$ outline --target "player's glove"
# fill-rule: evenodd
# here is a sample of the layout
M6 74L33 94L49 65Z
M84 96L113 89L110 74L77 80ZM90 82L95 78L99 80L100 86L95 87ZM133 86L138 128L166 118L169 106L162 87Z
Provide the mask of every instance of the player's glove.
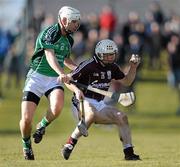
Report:
M132 55L130 59L130 63L131 62L135 64L139 64L140 62L140 57L136 54L137 55L133 54Z

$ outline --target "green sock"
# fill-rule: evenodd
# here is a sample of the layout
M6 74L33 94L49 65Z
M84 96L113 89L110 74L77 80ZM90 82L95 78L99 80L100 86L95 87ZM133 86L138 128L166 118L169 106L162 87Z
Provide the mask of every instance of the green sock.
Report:
M26 149L31 147L31 142L30 137L26 137L28 138L22 138L23 148L25 148Z
M46 127L50 124L46 118L45 116L41 121L40 123L40 127Z

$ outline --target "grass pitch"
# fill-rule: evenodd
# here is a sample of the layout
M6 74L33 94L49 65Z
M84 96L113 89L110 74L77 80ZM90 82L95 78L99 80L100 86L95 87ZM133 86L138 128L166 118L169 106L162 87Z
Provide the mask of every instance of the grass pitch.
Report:
M180 118L175 115L176 110L178 106L178 101L176 92L168 87L166 83L141 82L136 85L136 95L137 99L135 108L125 109L129 116L129 120L132 131L132 136L136 154L137 153L141 155L142 161L132 162L128 162L123 159L122 147L117 134L116 128L112 126L92 126L89 132L89 137L86 138L82 137L79 141L68 161L63 160L60 154L61 146L65 143L67 138L70 134L75 126L75 122L72 117L70 106L70 102L71 92L66 90L65 100L65 106L59 118L48 127L43 141L39 144L33 144L33 147L36 160L34 161L24 161L22 154L22 149L21 138L19 130L21 91L22 90L13 88L6 90L5 99L0 102L0 167L32 167L36 166L41 167L55 167L59 166L74 167L144 167L180 167L180 122ZM35 114L33 125L33 130L34 132L36 123L43 117L47 104L45 98L43 98ZM119 108L123 109L120 105Z

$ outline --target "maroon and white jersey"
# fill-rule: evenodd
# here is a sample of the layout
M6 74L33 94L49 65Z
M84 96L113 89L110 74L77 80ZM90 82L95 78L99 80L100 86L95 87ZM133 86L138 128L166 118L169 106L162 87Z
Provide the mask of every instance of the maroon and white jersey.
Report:
M115 65L115 63L104 66L100 64L97 60L95 56L94 57L83 62L72 72L72 76L73 80L78 81L76 82L89 86L87 85L91 85L92 87L100 89L105 90L107 91L110 85L110 83L112 79L116 79L116 80L124 78L125 75L124 74L120 69L116 63ZM104 96L87 90L83 90L85 97L96 99L98 101L103 100Z

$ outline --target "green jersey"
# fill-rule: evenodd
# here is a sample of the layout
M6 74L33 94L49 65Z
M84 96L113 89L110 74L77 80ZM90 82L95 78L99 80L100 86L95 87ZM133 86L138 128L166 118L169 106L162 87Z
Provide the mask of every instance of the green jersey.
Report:
M63 36L61 35L61 31L59 23L55 24L42 31L37 38L36 43L35 50L33 56L31 60L30 67L35 71L41 74L48 76L55 77L59 75L52 69L47 61L44 50L47 49L53 49L56 57L60 66L63 68L64 66L64 60L65 58L69 58L72 46L74 42L74 41L71 35Z

